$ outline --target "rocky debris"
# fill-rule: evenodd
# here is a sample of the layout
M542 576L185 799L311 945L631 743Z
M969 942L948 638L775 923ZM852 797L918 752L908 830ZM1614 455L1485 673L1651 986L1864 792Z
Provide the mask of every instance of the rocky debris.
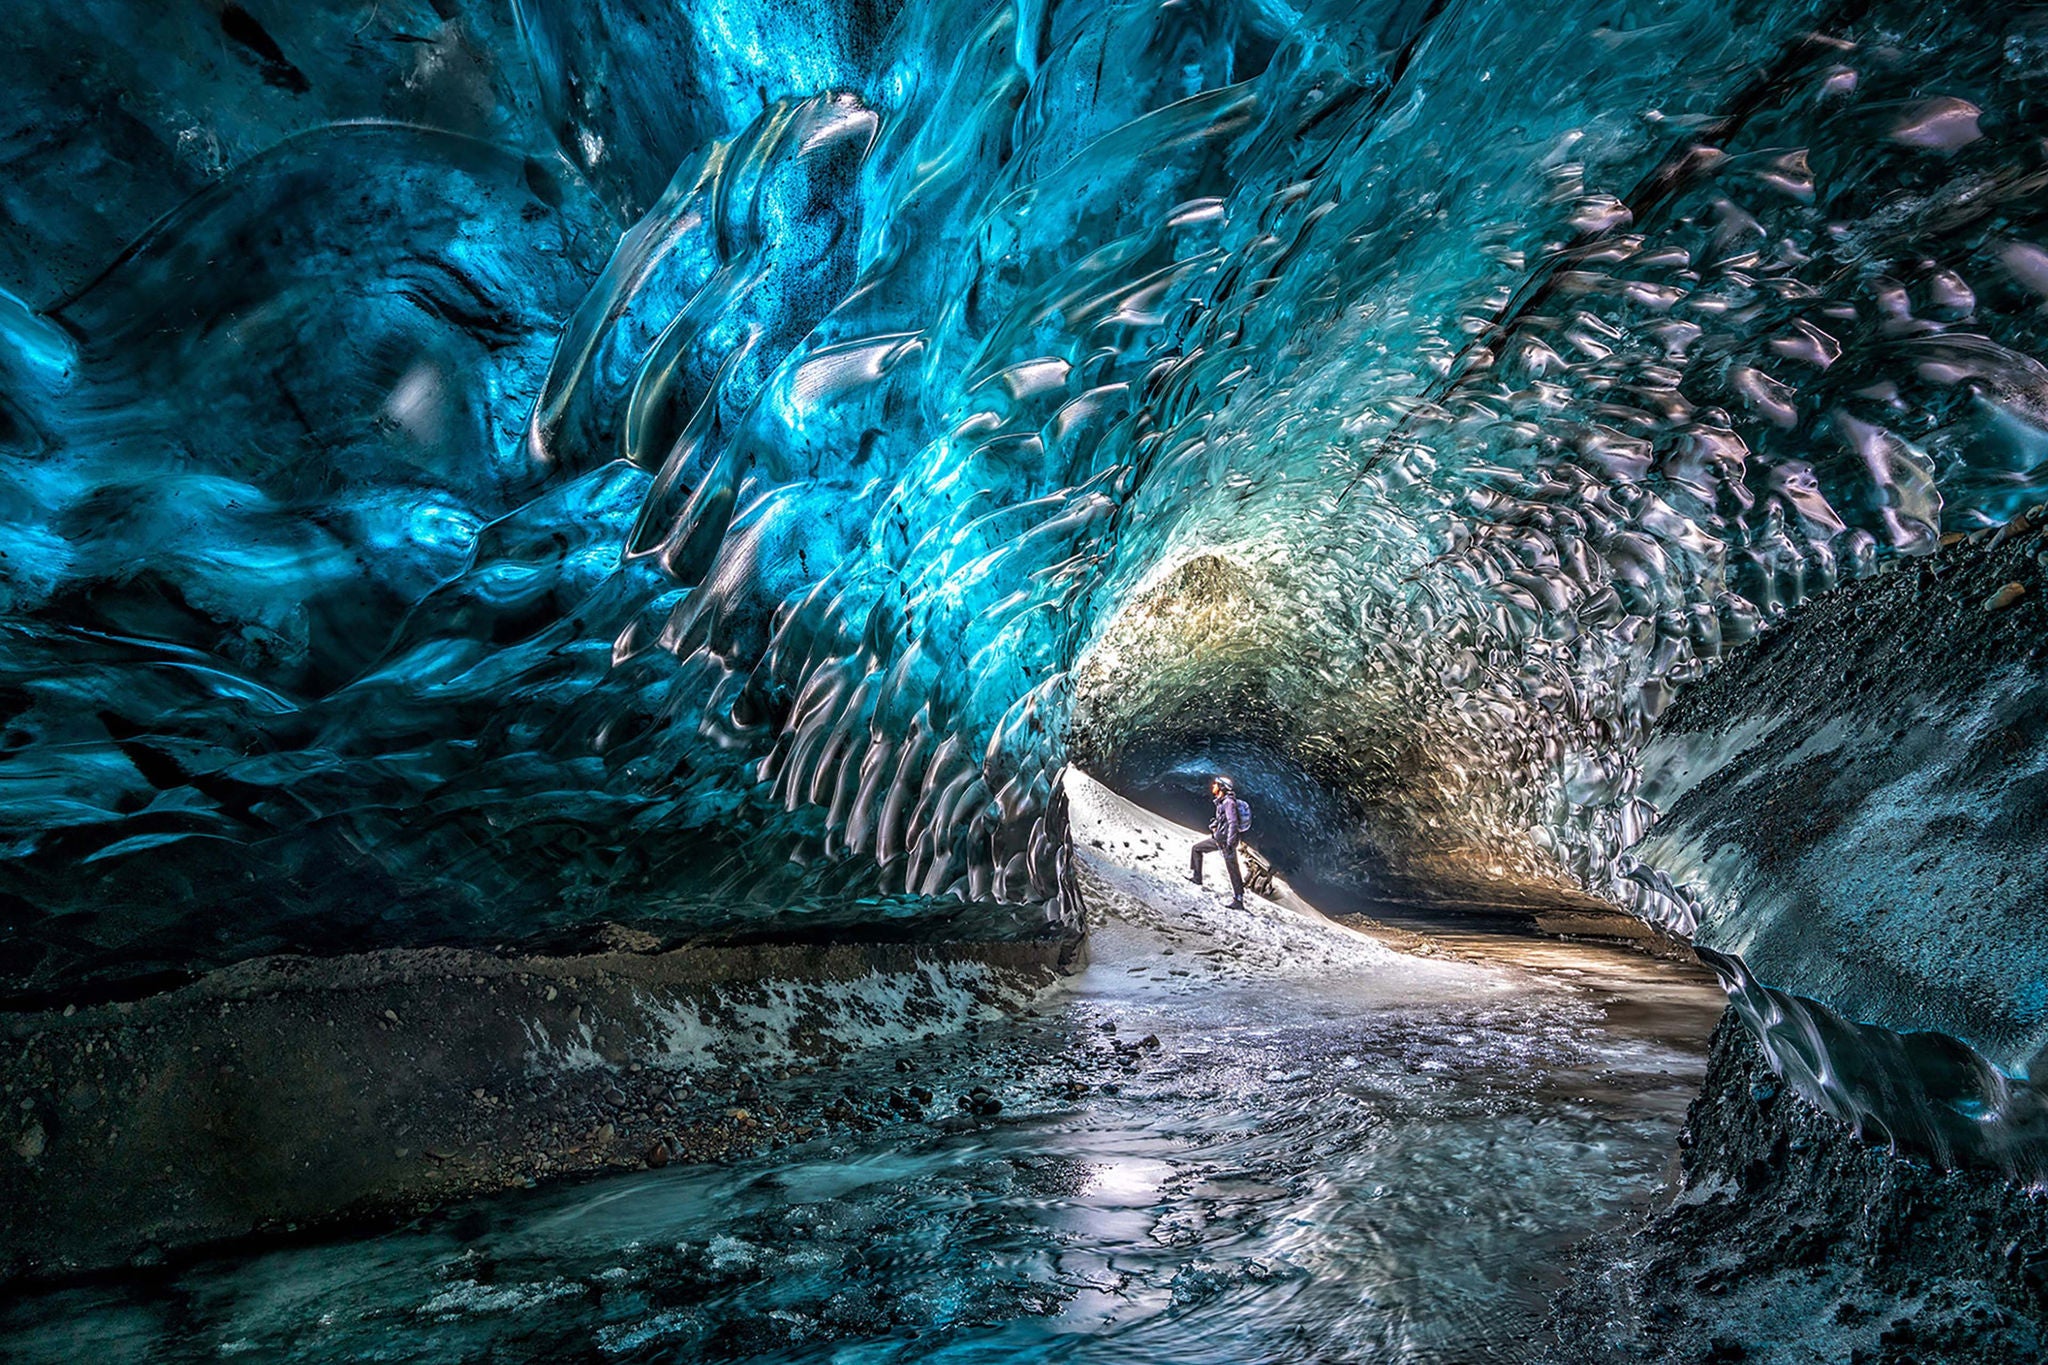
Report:
M1996 550L2010 541L2029 534L2048 520L2048 504L2036 504L1993 531L1987 541L1987 548Z
M1782 1085L1731 1010L1713 1036L1708 1077L1681 1136L1680 1179L1674 1195L1629 1232L1585 1248L1575 1281L1558 1298L1551 1325L1561 1345L1546 1359L1556 1365L1686 1365L1708 1361L1776 1365L1813 1361L1852 1365L2033 1365L2048 1357L2048 1197L1989 1172L1939 1170L1865 1141Z
M2008 582L1991 595L1985 602L1985 611L1990 612L2001 611L2013 605L2025 596L2026 590L2023 584L2016 582Z
M1163 1046L1156 1034L1147 1034L1140 1039L1127 1041L1119 1038L1110 1039L1106 1057L1099 1054L1100 1060L1116 1067L1124 1074L1134 1073L1143 1067L1151 1054L1159 1052Z
M595 940L604 950L621 953L650 954L661 952L662 940L651 932L607 921L595 931Z
M956 1098L956 1107L977 1116L986 1117L1001 1113L1003 1108L1002 1100L987 1087L978 1085Z
M908 1090L890 1086L886 1096L886 1104L890 1111L907 1119L917 1119L923 1117L925 1109L934 1101L933 1091L921 1086L912 1086Z

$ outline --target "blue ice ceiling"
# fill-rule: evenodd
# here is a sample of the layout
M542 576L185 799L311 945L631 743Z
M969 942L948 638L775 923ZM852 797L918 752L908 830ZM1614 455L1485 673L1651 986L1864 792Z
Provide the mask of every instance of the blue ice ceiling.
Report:
M730 933L1058 929L1063 764L1174 763L1223 736L1277 796L1320 812L1321 858L1413 884L1612 887L1647 818L1631 757L1676 685L1805 597L2037 500L2048 449L2048 163L2041 154L2048 25L2034 9L1873 3L907 4L33 2L0 60L0 456L6 463L0 579L0 964L17 994L133 978L290 947L547 939L606 918Z

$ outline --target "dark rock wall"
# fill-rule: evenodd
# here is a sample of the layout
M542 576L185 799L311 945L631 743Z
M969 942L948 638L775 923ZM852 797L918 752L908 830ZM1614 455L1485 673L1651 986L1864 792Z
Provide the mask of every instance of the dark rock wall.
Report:
M1730 1012L1714 1035L1707 1081L1681 1136L1678 1185L1672 1197L1627 1234L1590 1248L1575 1283L1561 1296L1551 1325L1561 1342L1549 1359L1562 1365L1636 1365L1647 1362L1788 1365L2033 1365L2048 1356L2048 1196L1988 1172L1943 1171L1858 1139L1846 1125L1809 1105L1775 1076L1749 1032Z

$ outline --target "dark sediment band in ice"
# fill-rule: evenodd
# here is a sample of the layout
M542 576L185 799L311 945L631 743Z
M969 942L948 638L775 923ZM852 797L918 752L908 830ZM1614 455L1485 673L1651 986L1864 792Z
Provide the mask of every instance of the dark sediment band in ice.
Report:
M2048 710L2041 527L2028 518L1817 602L1681 696L1642 755L1646 794L1665 814L1631 855L1627 902L1642 916L1692 938L1721 972L1773 1061L1819 1105L1877 1139L1941 1161L2000 1166L2038 1182L2048 1146L2041 1081L2048 946L2038 915L2048 873L2040 855Z

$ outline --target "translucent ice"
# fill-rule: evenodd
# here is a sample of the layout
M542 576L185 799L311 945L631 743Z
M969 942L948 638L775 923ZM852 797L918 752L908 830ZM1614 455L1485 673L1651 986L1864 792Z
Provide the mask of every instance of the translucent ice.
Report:
M1520 891L1609 886L1648 819L1632 756L1676 685L1809 595L2037 499L2048 449L2039 19L1984 7L1347 3L909 4L902 9L518 4L516 25L455 1L326 14L264 3L146 15L135 4L31 5L1 89L17 135L0 170L6 635L0 670L6 977L28 992L300 946L536 936L611 916L730 932L820 932L894 915L905 932L1061 927L1059 773L1071 750L1139 779L1222 736L1253 746L1254 786L1312 791L1328 861L1415 886Z

